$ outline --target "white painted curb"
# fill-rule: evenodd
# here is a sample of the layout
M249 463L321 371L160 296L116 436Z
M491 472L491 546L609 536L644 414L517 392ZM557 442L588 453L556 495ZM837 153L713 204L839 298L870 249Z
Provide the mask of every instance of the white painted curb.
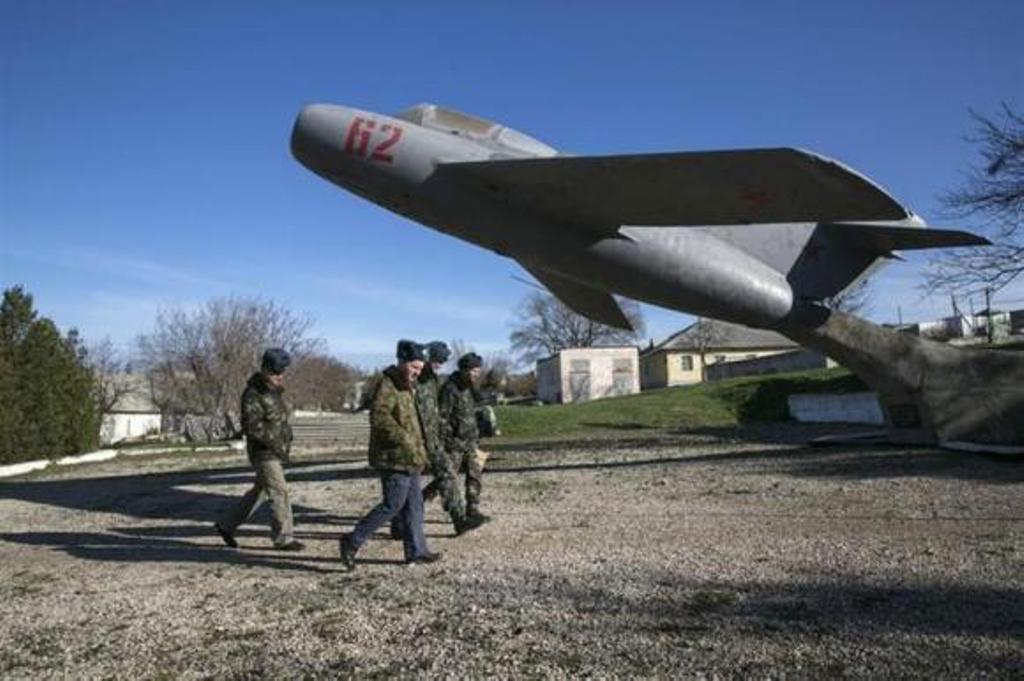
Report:
M34 471L44 469L50 465L50 461L46 460L34 460L36 461L23 462L4 466L0 466L0 478L21 475Z
M64 457L55 461L56 465L62 466L104 461L115 458L118 454L117 450L111 449L106 449L75 456Z
M187 454L211 452L239 451L244 449L244 442L240 446L235 443L228 445L208 445L192 447L161 447L139 448L134 449L126 448L119 450L121 455L128 456L137 456L157 454L165 454L176 453Z
M0 478L13 477L44 469L51 465L65 466L106 461L116 458L120 455L129 456L135 456L153 454L182 453L189 454L203 452L241 451L245 449L245 441L236 441L226 445L203 446L192 448L156 448L129 450L106 449L75 456L62 457L54 462L47 460L38 460L8 465L0 467Z

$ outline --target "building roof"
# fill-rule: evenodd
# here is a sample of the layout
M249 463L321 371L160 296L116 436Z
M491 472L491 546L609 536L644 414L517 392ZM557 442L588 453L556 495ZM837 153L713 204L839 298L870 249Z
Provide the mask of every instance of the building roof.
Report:
M538 363L550 361L559 357L563 352L570 351L582 351L615 350L631 350L639 353L639 348L634 345L597 345L586 347L571 347L563 348L552 354L535 360Z
M686 350L697 351L703 346L706 353L718 350L733 350L763 348L797 348L798 344L776 332L748 327L716 320L701 319L656 345L645 350L644 355L660 351Z

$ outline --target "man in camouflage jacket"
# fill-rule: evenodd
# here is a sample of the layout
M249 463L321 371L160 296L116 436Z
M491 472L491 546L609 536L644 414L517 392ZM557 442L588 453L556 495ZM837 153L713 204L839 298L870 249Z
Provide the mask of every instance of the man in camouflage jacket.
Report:
M359 521L351 533L342 535L339 548L342 563L348 571L355 568L355 556L360 548L378 528L387 524L396 516L400 516L404 552L407 563L430 563L439 559L441 555L429 552L423 528L423 503L420 485L420 473L429 464L414 395L414 387L426 360L425 346L406 340L398 342L397 353L398 364L385 370L373 400L369 454L369 463L380 475L382 487L382 501Z
M465 490L466 516L478 525L490 519L482 514L479 509L483 469L477 454L479 435L475 412L476 404L473 393L474 384L480 375L482 359L478 354L470 352L459 359L457 372L452 374L441 389L439 401L443 438L447 454L455 470L465 471Z
M444 510L449 513L457 536L476 528L481 524L480 516L467 516L462 492L458 479L459 468L447 454L443 437L439 407L439 371L451 356L448 346L439 340L427 345L429 360L418 380L416 393L417 405L431 463L431 471L434 478L423 490L424 500L428 501L440 494Z
M278 348L270 348L263 354L260 371L251 376L241 398L242 429L246 439L248 457L256 473L255 485L242 497L239 503L228 511L214 527L228 546L236 548L237 544L234 535L238 527L246 521L263 497L268 497L271 505L271 533L274 546L278 550L299 551L304 546L294 539L292 514L283 466L288 461L292 439L292 431L288 421L288 409L283 398L283 375L291 360L287 352Z

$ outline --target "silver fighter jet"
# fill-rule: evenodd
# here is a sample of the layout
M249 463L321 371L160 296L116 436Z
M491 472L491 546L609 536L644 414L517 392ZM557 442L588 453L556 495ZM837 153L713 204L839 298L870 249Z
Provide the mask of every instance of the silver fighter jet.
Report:
M806 347L824 352L854 371L879 393L893 440L1024 449L1024 358L997 350L960 349L895 332L821 305L822 300L840 293L902 250L987 244L985 239L963 231L927 229L924 222L872 181L838 162L811 152L789 148L573 157L504 125L427 103L391 116L341 106L318 104L303 108L294 124L291 151L302 164L329 181L408 218L514 259L570 308L600 323L630 328L613 293L672 309L779 331Z
M391 116L335 105L306 105L297 118L291 140L292 153L306 167L331 182L410 219L514 259L569 307L592 319L615 327L630 328L612 293L677 310L763 328L777 328L809 302L836 295L898 250L987 243L967 232L926 229L923 221L868 179L840 163L811 152L788 148L602 156L570 156L507 126L426 103Z

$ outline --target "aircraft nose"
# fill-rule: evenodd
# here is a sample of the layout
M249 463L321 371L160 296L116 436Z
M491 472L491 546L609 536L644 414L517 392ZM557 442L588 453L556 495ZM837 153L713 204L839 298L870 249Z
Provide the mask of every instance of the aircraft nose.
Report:
M312 104L303 107L296 119L291 136L291 151L294 157L305 166L314 171L324 169L331 159L340 149L340 143L347 118L345 107L322 104Z

